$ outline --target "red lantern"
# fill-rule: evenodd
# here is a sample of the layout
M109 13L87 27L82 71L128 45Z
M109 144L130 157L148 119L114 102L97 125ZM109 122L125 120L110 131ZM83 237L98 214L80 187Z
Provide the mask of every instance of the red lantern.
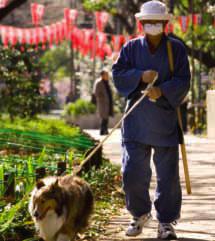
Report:
M35 43L36 47L35 45L35 50L38 50L38 46L40 42L40 28L37 27L35 30Z
M102 59L104 58L104 52L103 48L107 38L105 33L99 32L98 34L97 32L96 45L96 55Z
M125 42L125 37L122 35L113 35L112 38L112 44L114 51L115 52L119 52L122 46Z
M59 43L59 35L57 27L57 24L53 24L53 32L55 39L55 44L58 45Z
M57 31L56 29L57 33L57 37L59 42L62 42L63 38L62 40L62 35L61 24L59 21L57 24L56 22L56 27Z
M195 26L203 24L202 23L202 15L200 14L193 14L192 17L193 25Z
M96 12L95 14L96 20L96 24L98 31L102 32L104 29L107 23L109 18L109 14L106 12Z
M93 30L89 29L85 29L87 30L84 30L84 40L86 41L83 41L83 49L82 53L84 56L88 54L92 48L93 44L92 46L93 40Z
M66 34L66 22L67 21L63 20L61 22L61 40L62 42L65 38Z
M75 22L78 16L78 11L75 9L71 9L70 12L70 17L72 25L75 25Z
M47 27L43 27L43 29L42 27L40 31L42 32L40 33L41 35L42 49L45 50L46 49L47 35Z
M5 8L8 2L8 0L0 0L0 8Z
M73 25L74 25L76 20L78 16L78 11L76 9L72 9L66 8L64 10L64 17L66 21L66 35L69 40L69 38L71 33L71 29Z
M26 29L26 42L27 44L31 44L31 30L30 29Z
M21 44L24 45L26 44L26 29L21 29L22 33L22 35Z
M23 43L22 42L22 30L19 28L16 29L17 35L17 39L19 44Z
M137 32L140 34L142 34L144 29L143 30L143 26L140 21L137 20L136 25L137 23Z
M49 43L50 49L53 45L53 44L55 37L55 27L53 23L50 28L50 36Z
M189 16L181 16L179 17L179 21L181 28L182 32L186 33L184 32L186 32L189 25L189 20L190 22Z
M36 32L35 34L35 29L31 29L29 30L30 34L30 44L33 45L35 44L35 38Z
M45 10L45 6L41 4L33 3L31 5L32 21L34 25L38 25L42 19L44 15Z
M109 44L106 43L103 48L104 50L105 55L109 56L108 57L112 56L112 52L113 53L111 48Z
M4 46L4 47L8 47L9 41L9 39L8 28L4 26L2 26L1 29L2 42Z
M173 23L170 22L166 24L165 33L170 34L168 33L173 33L174 31L174 27Z
M16 29L12 27L10 27L9 30L9 42L13 48L17 43Z

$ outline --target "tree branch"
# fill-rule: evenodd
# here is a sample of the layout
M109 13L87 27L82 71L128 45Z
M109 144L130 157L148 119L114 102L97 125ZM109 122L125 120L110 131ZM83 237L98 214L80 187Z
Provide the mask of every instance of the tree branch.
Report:
M193 49L193 52L194 58L202 62L203 64L209 68L211 68L215 67L215 60L211 53L209 52L205 52L198 49L197 51L197 49ZM192 48L187 45L183 40L176 35L174 34L169 34L169 36L173 36L172 37L177 39L181 41L182 41L186 48L189 56L192 52Z
M130 25L128 19L125 15L121 14L118 14L118 12L115 16L120 19L121 22L125 27L128 32L128 33L132 33L134 29L134 26Z
M15 0L11 1L5 8L0 9L0 21L2 20L10 13L15 9L17 8L28 1L29 0Z

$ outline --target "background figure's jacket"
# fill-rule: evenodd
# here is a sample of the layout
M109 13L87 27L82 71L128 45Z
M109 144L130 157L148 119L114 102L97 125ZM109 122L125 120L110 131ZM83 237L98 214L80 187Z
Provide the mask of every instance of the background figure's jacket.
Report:
M128 98L126 110L130 107L135 98L136 94L140 90L142 72L148 70L154 70L158 72L159 76L154 86L159 86L163 94L156 102L151 102L147 97L134 109L122 123L122 135L123 141L136 141L155 146L174 146L179 144L179 138L176 109L180 104L188 92L190 85L190 72L188 59L184 45L178 40L169 37L172 45L174 62L174 70L173 77L170 71L167 48L167 37L164 35L159 46L154 54L150 53L148 44L144 36L130 41L122 47L119 57L113 66L112 69L114 83L119 93Z
M93 88L93 92L96 98L96 102L97 110L101 119L108 119L108 118L110 115L110 108L111 108L109 99L107 91L104 84L104 80L100 79L97 79L95 83Z

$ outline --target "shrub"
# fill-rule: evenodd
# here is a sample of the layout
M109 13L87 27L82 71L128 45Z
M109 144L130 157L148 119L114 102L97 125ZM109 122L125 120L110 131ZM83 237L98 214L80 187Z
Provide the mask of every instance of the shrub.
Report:
M5 49L0 46L0 81L2 86L0 93L0 111L5 113L9 113L11 119L13 119L17 116L24 118L27 117L33 117L42 112L44 103L49 100L45 97L41 96L39 92L41 75L40 66L37 62L37 58L33 55L33 50L29 49L28 51L22 52L17 49Z
M64 110L65 115L68 115L73 117L77 117L77 116L89 114L97 112L96 111L96 106L90 102L85 100L79 99L77 101L73 103L69 103L65 108L65 112Z

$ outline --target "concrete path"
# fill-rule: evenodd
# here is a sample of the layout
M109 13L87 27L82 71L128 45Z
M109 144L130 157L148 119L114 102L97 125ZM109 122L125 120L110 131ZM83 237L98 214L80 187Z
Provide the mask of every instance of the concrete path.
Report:
M186 193L184 179L183 166L180 167L183 192L183 196L182 217L179 223L176 227L176 229L179 240L188 241L196 240L197 241L204 241L211 240L215 241L215 140L210 140L205 138L201 138L190 135L185 136L186 140L192 189L193 194L188 196ZM156 241L157 226L157 222L155 218L153 218L152 222L143 229L143 234L135 238L128 238L124 235L124 231L127 227L130 221L130 216L126 210L122 208L121 213L118 217L112 217L104 235L100 240L106 241L117 240ZM118 129L108 141L104 144L103 148L105 156L109 158L114 163L120 165L121 161L121 155L120 157L121 147L120 143L121 141L120 131ZM97 130L86 131L97 139L102 139ZM153 201L153 197L155 185L155 176L153 176L152 181L151 190L150 190L152 199ZM155 217L155 211L153 210L153 217Z

